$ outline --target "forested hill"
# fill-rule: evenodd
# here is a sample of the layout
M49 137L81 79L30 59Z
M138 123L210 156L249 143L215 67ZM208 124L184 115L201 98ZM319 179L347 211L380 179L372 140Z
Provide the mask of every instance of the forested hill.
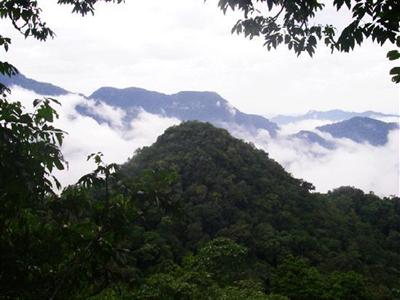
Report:
M101 154L90 155L98 166L94 171L82 177L77 184L69 187L57 196L43 180L49 181L42 167L48 160L48 154L41 145L49 138L47 125L41 132L40 147L29 138L21 144L9 143L0 150L4 170L0 178L5 184L1 186L0 243L0 299L71 299L116 300L122 299L171 300L297 300L400 299L400 198L381 198L350 187L343 187L326 194L311 193L312 184L294 178L264 152L207 123L185 122L165 131L152 146L141 149L123 166L103 163ZM35 116L51 107L43 105ZM35 155L26 156L27 149ZM9 130L7 134L21 133Z
M254 192L283 194L292 191L297 192L304 191L300 184L307 186L307 184L290 176L277 162L268 158L268 154L261 150L257 150L254 146L232 137L227 130L218 128L208 123L193 121L167 129L158 139L156 143L139 151L140 155L136 156L126 165L126 169L135 172L148 168L175 168L181 176L184 190L194 184L200 184L212 189L221 196L229 194L232 198L228 201L242 201L249 202L248 196L256 197Z
M400 203L398 198L383 199L350 187L343 187L327 194L309 193L313 185L294 178L264 152L256 149L252 145L231 137L227 131L200 122L187 122L167 130L152 146L141 149L121 170L127 183L143 174L147 176L167 172L177 174L174 183L167 189L171 195L170 202L160 204L179 212L179 218L172 218L167 209L149 212L148 221L143 223L144 228L152 232L152 239L146 247L159 248L143 270L149 276L160 275L154 265L173 258L174 264L184 266L188 254L204 255L205 248L212 257L208 272L218 286L237 286L240 282L255 285L253 290L283 295L293 299L393 299L398 294L400 285L400 252ZM163 277L168 275L171 280L182 280L182 273L163 271ZM236 257L232 252L235 248L244 250Z

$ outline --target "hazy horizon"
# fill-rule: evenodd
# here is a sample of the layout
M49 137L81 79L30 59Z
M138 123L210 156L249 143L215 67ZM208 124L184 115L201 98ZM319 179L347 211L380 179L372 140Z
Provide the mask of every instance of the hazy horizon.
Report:
M255 112L242 111L242 112L251 114L255 114L263 116L267 118L275 117L279 115L292 116L300 116L312 112L325 112L337 110L356 113L361 113L369 111L386 114L391 114L395 115L400 116L400 110L396 110L391 112L367 109L361 110L348 110L336 107L334 107L327 109L321 109L321 110L310 108L304 107L304 110L296 112L288 113L276 113L262 114ZM153 90L142 87L132 85L132 86L119 87L111 86L101 86L97 88L86 94L79 91L70 91L66 89L70 93L75 94L82 95L88 98L96 91L101 88L107 87L119 89L127 89L134 88L141 89L152 92L155 92L167 95L172 95L181 92L201 92L208 93L206 92L216 93L229 102L231 102L217 91L207 90L180 90L174 93L169 93L156 90ZM40 82L53 84L61 88L65 89L63 85L57 85L52 82L46 82L38 78L34 78L20 70L20 74L21 74L27 78Z
M269 153L269 157L276 160L290 173L297 178L301 178L314 184L318 192L325 192L341 186L352 185L367 192L372 191L381 196L399 195L399 130L392 130L389 134L386 145L376 146L366 143L357 143L348 139L334 139L328 134L318 133L329 141L334 140L338 145L337 149L330 150L317 145L298 140L290 140L285 137L301 130L313 130L317 126L333 123L333 121L310 119L282 125L276 138L271 138L267 130L260 129L255 131L249 131L243 126L233 123L225 127L234 136L247 142L252 142L256 147ZM138 148L151 145L168 127L180 124L182 120L164 115L153 114L142 109L130 123L128 127L123 126L123 120L127 112L118 107L114 107L103 102L98 106L94 100L84 98L75 93L56 97L64 105L58 108L60 119L56 121L55 125L68 132L65 139L62 149L69 166L68 170L57 172L57 177L64 185L73 184L82 176L94 168L94 164L86 161L87 155L100 151L104 154L107 162L124 163L132 156ZM27 108L31 107L32 100L41 96L29 90L18 88L14 88L11 95L13 99L21 99ZM76 105L87 105L93 114L103 118L108 122L98 122L93 117L79 113L76 109Z
M225 15L218 9L216 1L182 0L172 0L167 6L158 1L133 2L116 5L99 4L94 16L81 17L70 13L70 8L47 2L40 3L43 9L43 19L56 33L55 39L42 43L19 35L7 21L1 20L7 36L11 36L13 43L4 57L29 77L58 85L70 91L88 94L102 86L125 87L135 86L169 94L184 90L215 91L241 111L263 115L280 114L299 114L311 110L343 109L349 111L360 111L373 110L386 113L399 112L399 87L390 81L389 69L394 65L386 57L387 51L392 49L390 45L380 46L367 41L349 53L333 53L321 44L313 59L304 54L298 57L283 47L269 52L262 45L262 39L249 40L231 33L231 29L239 15L230 11ZM339 24L347 17L328 9L319 18Z

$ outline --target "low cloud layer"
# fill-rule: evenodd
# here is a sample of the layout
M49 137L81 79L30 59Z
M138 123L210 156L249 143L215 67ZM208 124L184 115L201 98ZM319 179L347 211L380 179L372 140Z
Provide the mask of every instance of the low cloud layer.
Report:
M315 131L326 140L336 142L337 146L336 150L330 150L315 144L311 145L303 140L297 139L287 139L282 133L288 134L300 130L302 124L310 131L315 124L322 125L330 122L325 120L298 121L299 124L290 124L281 131L281 135L276 139L270 139L268 133L261 129L255 134L249 133L244 130L240 130L231 127L231 132L237 137L253 143L258 147L268 152L270 157L282 164L288 172L298 178L302 178L314 184L318 192L326 192L340 186L354 186L368 192L372 191L381 196L400 195L399 180L400 176L399 151L399 130L393 130L389 133L387 145L381 146L373 146L367 143L359 144L347 139L334 139L329 134Z
M325 120L313 120L309 122L303 121L283 127L277 139L271 139L267 131L259 130L255 132L249 132L238 126L228 126L232 134L237 137L253 143L268 152L270 157L282 164L286 169L296 177L305 179L316 186L317 191L324 192L343 185L351 185L362 189L367 192L372 191L382 196L399 195L399 130L392 131L389 136L389 141L385 146L375 147L368 144L358 144L346 139L335 139L339 146L334 150L328 150L317 145L310 145L303 141L295 139L288 140L284 135L294 133L301 129L311 129L330 122ZM123 111L104 104L97 105L92 101L78 95L72 94L57 98L63 104L58 110L61 118L56 121L56 126L68 132L62 149L65 157L69 164L69 169L56 174L63 185L73 184L83 175L93 170L94 165L86 160L87 155L100 151L104 153L106 162L124 163L132 156L137 148L151 145L166 128L181 122L177 119L164 117L140 111L137 117L131 123L128 129L122 125ZM29 91L14 87L11 98L22 101L27 108L31 107L33 99L41 97ZM100 124L90 117L80 115L75 109L77 104L86 105L92 113L106 119L109 123ZM332 139L328 134L319 133L326 139Z
M285 135L294 134L302 130L306 130L311 131L315 129L317 127L333 123L331 120L326 120L312 119L310 120L303 120L295 122L292 122L284 125L280 125L280 135Z
M83 175L94 169L94 164L86 161L88 155L99 151L103 153L106 162L122 163L126 162L128 158L133 156L135 150L141 147L150 145L156 141L157 137L163 133L165 129L173 125L181 123L177 119L158 116L143 111L139 113L137 118L133 121L129 130L125 130L118 126L112 127L105 123L100 124L90 117L80 115L75 109L76 105L81 104L88 105L92 108L91 112L95 111L98 116L105 117L112 124L120 125L123 114L117 110L105 104L96 107L92 102L78 95L72 94L56 98L62 103L62 107L56 107L60 117L54 124L59 128L64 130L69 133L65 138L62 149L65 159L68 161L69 167L66 171L57 172L56 176L64 186L75 183ZM29 91L18 88L13 88L12 95L12 99L21 101L27 109L31 107L33 99L42 97Z

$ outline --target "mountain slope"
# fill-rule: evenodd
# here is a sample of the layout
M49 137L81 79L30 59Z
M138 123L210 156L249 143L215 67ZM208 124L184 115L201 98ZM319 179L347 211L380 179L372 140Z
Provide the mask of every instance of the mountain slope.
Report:
M297 133L290 136L290 138L296 138L304 141L311 144L316 144L324 148L329 149L331 150L336 148L336 146L334 143L327 140L322 137L316 133L311 131L302 130Z
M127 163L122 167L122 179L128 186L144 173L147 182L152 182L152 178L173 170L177 175L176 180L168 188L158 189L170 191L169 201L157 200L157 208L172 204L179 213L179 218L175 219L165 214L164 209L157 213L144 199L136 204L148 211L149 222L140 221L153 235L162 239L163 251L180 263L186 253L195 253L209 241L221 237L228 238L248 249L247 269L240 274L261 282L268 292L278 292L291 297L285 290L277 288L271 280L277 273L285 257L302 257L327 276L337 276L339 272L350 272L363 274L365 281L374 285L373 290L380 286L379 295L361 299L390 299L390 287L400 286L397 273L400 268L400 258L396 246L400 221L398 200L382 199L353 188L340 188L326 195L310 193L311 184L295 179L265 153L242 141L234 138L225 130L216 128L211 125L198 122L186 122L168 129L152 146L143 148ZM323 299L316 289L312 295L301 299ZM159 245L149 241L145 249L160 249ZM153 253L153 263L157 264L161 259ZM328 299L350 299L345 296ZM347 285L354 284L343 277ZM147 191L140 193L145 200ZM382 213L388 218L379 218Z
M321 131L329 133L336 138L347 138L352 140L358 143L363 143L367 142L375 146L385 145L388 141L388 135L390 130L398 129L398 123L387 123L373 119L365 117L354 117L354 118L344 121L332 124L322 126L315 128Z
M283 203L292 210L300 210L305 213L313 204L312 195L307 191L313 186L300 180L294 178L264 152L256 149L251 145L232 137L226 130L217 128L210 124L191 121L167 129L152 146L143 148L133 159L123 166L123 172L128 179L137 176L146 170L175 170L179 176L176 185L177 193L182 204L182 208L187 214L185 219L189 224L183 225L182 230L190 230L191 223L197 223L203 233L212 238L223 233L227 234L240 224L244 216L249 230L254 226L267 221L278 229L283 230L289 225L284 216L277 212ZM185 247L194 247L203 240L203 234L197 236L185 237ZM299 221L300 214L294 218Z
M169 95L137 88L118 89L109 87L102 87L89 96L90 98L105 102L109 105L121 108L132 116L127 119L133 118L136 115L138 110L142 109L153 114L157 114L177 118L184 121L189 120L196 120L213 123L215 125L222 127L232 125L238 125L243 126L249 130L264 129L268 131L271 136L275 136L278 129L276 124L261 116L246 114L241 112L232 106L224 99L216 93L212 92L200 92L186 91L175 94Z
M122 124L128 128L133 120L143 111L163 116L176 118L183 121L194 120L209 122L218 127L235 130L239 126L252 135L261 129L266 130L272 138L276 137L279 126L275 123L259 115L246 114L233 107L230 103L214 92L203 92L185 91L170 95L138 88L119 89L111 87L102 87L88 97L96 100L95 106L82 103L75 107L80 114L93 118L100 123L108 123L113 126L109 118L95 110L103 103L122 110L123 116ZM334 124L318 127L320 131L330 132L334 138L347 137L358 143L367 142L376 146L386 144L388 131L397 127L394 123L386 123L378 121L373 121L369 118L361 118L362 122L352 121L346 125L338 125ZM361 113L348 112L340 110L332 110L327 112L311 111L301 116L278 116L272 119L282 124L301 120L318 119L343 120L355 115L360 116L391 117L395 116L369 111ZM68 91L52 84L33 80L20 74L12 77L0 76L0 82L10 86L20 86L41 95L56 96L68 94ZM311 144L317 144L328 149L335 149L334 145L324 139L316 133L302 130L296 134L288 137L301 139Z
M244 180L256 185L261 189L279 189L279 185L284 184L293 186L287 190L293 189L303 191L301 187L302 181L292 178L277 162L268 158L268 154L261 150L257 150L253 146L231 136L227 130L217 128L208 123L192 121L185 122L178 126L174 126L166 130L151 147L146 147L140 151L140 155L135 156L128 165L134 169L158 168L166 165L177 167L179 171L183 173L183 178L201 182L218 186L218 179L240 182ZM212 173L214 171L226 174L226 177ZM182 187L187 187L185 181Z
M311 110L305 114L296 116L284 115L279 115L272 118L271 117L271 121L278 123L280 125L307 120L314 120L312 119L321 120L329 120L335 122L346 120L355 117L368 117L372 118L385 117L395 117L399 118L399 115L388 114L384 114L379 112L370 111L360 112L352 112L335 109L336 110L323 111L319 111Z
M252 131L260 129L264 129L268 131L271 137L275 137L279 128L276 124L261 116L248 114L243 113L233 107L224 99L215 92L203 92L185 91L170 95L133 87L124 89L119 89L111 87L102 87L97 90L87 98L97 99L97 105L103 102L111 106L122 109L125 113L124 121L126 126L143 110L150 113L169 117L173 117L183 121L190 120L197 120L206 122L210 122L219 127L242 126L247 130ZM21 74L12 77L0 76L0 81L7 86L18 86L34 92L41 95L56 96L64 95L70 93L66 90L52 84L38 81L28 78ZM79 104L76 108L79 113L94 118L98 123L109 122L104 118L93 112L93 107L83 104Z
M52 84L38 81L26 77L22 74L17 74L17 75L10 77L4 75L0 75L0 82L9 87L14 86L19 86L25 89L30 90L40 95L55 96L65 95L69 93L68 91Z

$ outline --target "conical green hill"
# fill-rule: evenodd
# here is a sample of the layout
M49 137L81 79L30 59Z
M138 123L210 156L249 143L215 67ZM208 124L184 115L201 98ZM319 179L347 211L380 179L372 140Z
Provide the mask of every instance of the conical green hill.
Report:
M241 140L232 137L226 130L217 128L208 123L194 122L185 122L180 125L169 128L157 140L152 146L141 149L124 167L124 172L130 176L137 174L145 170L176 170L178 178L179 195L186 214L189 220L187 226L194 223L201 232L196 240L190 240L192 245L204 238L212 238L219 234L230 235L229 230L235 231L234 227L246 226L248 233L253 232L255 227L262 223L267 223L278 230L289 229L292 223L305 216L315 198L308 190L311 185L294 178L288 173L276 162L268 157L268 154Z

